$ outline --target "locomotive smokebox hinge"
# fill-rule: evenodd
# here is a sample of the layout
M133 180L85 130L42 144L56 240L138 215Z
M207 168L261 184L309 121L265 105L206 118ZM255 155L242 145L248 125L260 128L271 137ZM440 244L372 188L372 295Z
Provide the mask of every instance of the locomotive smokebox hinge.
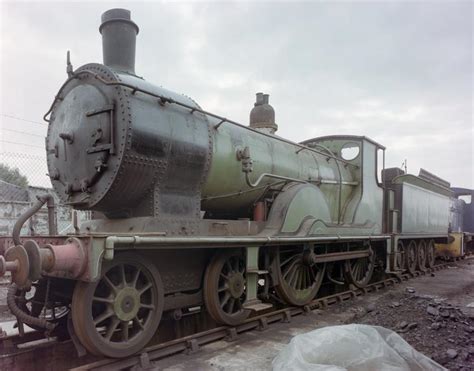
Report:
M112 102L112 104L108 104L103 107L90 111L86 113L86 117L92 117L97 115L106 113L109 114L109 119L108 121L109 125L110 139L109 143L105 144L97 145L102 138L103 137L103 133L102 129L98 129L93 135L93 142L92 146L85 151L89 154L108 150L111 155L115 155L115 144L114 121L114 114L115 106Z
M245 173L249 173L253 171L253 162L250 156L250 151L248 146L247 146L243 149L237 149L236 154L237 160L242 162L242 171Z

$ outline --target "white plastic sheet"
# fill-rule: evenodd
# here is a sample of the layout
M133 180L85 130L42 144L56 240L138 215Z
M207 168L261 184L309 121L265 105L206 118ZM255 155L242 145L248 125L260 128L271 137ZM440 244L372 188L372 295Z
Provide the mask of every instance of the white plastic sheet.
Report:
M395 332L383 327L355 324L335 326L326 327L293 337L289 344L276 356L272 363L274 371L306 371L310 370L319 371L337 371L348 370L352 371L409 370L447 370L410 346L404 339Z

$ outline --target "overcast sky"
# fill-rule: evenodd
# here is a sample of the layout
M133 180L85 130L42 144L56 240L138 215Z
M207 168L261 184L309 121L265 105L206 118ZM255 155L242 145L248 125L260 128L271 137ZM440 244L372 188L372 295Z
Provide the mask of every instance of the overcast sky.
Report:
M473 6L470 1L458 2L276 2L200 3L134 2L15 2L1 2L1 46L0 152L43 156L45 125L17 120L6 116L41 122L62 82L66 79L65 51L70 49L74 68L89 62L102 62L101 41L98 29L101 14L109 8L122 7L132 10L132 18L140 27L137 43L136 73L149 81L192 97L205 109L248 124L248 115L258 90L270 94L270 102L275 108L279 135L295 141L331 134L353 134L369 136L387 147L387 166L399 166L408 158L408 171L417 174L422 167L450 181L452 185L474 188L473 159ZM38 160L36 168L42 168L43 161ZM7 142L23 143L27 146Z

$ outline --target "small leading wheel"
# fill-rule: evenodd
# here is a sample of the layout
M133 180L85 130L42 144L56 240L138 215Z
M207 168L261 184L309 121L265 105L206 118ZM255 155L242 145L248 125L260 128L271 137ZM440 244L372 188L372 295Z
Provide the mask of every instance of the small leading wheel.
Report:
M233 251L218 252L211 260L206 270L204 281L204 299L207 310L213 319L220 324L233 325L237 325L246 319L249 315L250 311L243 308L243 304L246 298L246 289L245 260L243 254L239 251L231 250Z
M411 240L406 249L405 260L406 268L409 273L414 274L416 269L417 263L417 246L415 241Z
M407 269L406 258L406 247L402 240L399 240L397 244L397 253L396 257L397 265L398 269L405 271Z
M427 245L426 248L426 266L429 268L433 268L435 263L435 244L434 240L430 240Z
M421 239L418 243L417 248L417 268L421 271L425 271L426 269L426 260L427 246L425 241Z
M359 288L363 288L370 282L375 266L375 255L371 247L369 247L369 256L362 258L346 260L344 264L344 275L347 282Z
M283 299L287 304L298 306L304 306L314 299L321 285L326 269L326 263L320 264L314 263L311 258L313 253L292 248L285 248L281 247L276 249L272 262L272 272L276 277L276 281L275 290L279 297Z
M117 256L113 261L105 263L102 269L102 274L99 280L92 283L78 282L74 290L71 311L74 328L79 340L91 353L115 358L126 357L139 351L149 342L155 333L162 316L164 297L164 290L159 272L152 263L135 254L124 253Z

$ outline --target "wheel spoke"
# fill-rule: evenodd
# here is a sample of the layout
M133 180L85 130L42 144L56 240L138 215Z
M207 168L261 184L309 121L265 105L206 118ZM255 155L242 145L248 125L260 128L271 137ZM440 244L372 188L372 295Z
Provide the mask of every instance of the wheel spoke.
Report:
M111 324L107 329L107 331L105 335L106 340L110 340L113 334L116 330L118 326L121 322L118 318L114 318Z
M283 272L282 278L283 276L284 280L288 274L293 268L297 262L297 259L296 259L288 266L287 266Z
M353 265L352 271L351 274L352 272L352 277L354 281L357 281L358 267L359 267L358 262L359 261L355 261Z
M118 291L118 289L107 276L108 275L104 275L103 278L104 281L111 290L116 294Z
M288 282L291 280L292 276L293 275L295 270L294 269L296 264L296 260L290 264L286 267L284 271L282 271L282 278L288 281ZM289 276L287 280L287 276L291 273L290 278Z
M218 288L218 293L228 290L228 286L226 282L224 285Z
M125 264L121 264L120 267L120 272L122 280L122 287L128 286L127 285L125 270Z
M141 330L144 330L145 329L143 325L138 317L139 316L135 316L133 320L133 322L139 326Z
M151 288L153 287L152 283L148 283L148 284L144 286L144 287L140 289L139 293L140 297L142 295Z
M281 268L282 267L284 266L293 259L295 258L295 256L291 256L284 261L285 262L280 263Z
M128 321L123 321L121 325L122 333L122 341L127 342L129 337L129 325Z
M303 271L303 283L302 288L305 289L310 286L311 286L309 281L308 279L309 275L308 270L308 266L304 266Z
M360 265L359 277L359 281L361 281L366 277L368 265L367 258L366 260L365 258L361 260Z
M227 312L230 314L234 313L233 312L234 307L236 298L232 298L229 302L228 308Z
M98 297L94 296L93 299L94 302L99 302L109 304L113 304L114 302L114 300L110 298Z
M295 267L294 269L295 273L294 278L293 278L291 286L296 290L297 290L297 287L300 275L300 271L299 271L298 267Z
M152 304L148 304L140 303L140 307L143 308L153 310L155 309L155 306Z
M221 308L225 308L224 307L227 303L231 296L230 293L226 292L223 299L221 303Z
M239 259L235 257L233 258L231 258L234 263L233 265L233 269L236 273L237 272L239 268L238 267L239 263Z
M289 284L287 285L293 286L294 276L295 278L296 272L296 268L295 270L292 266L291 273L286 281Z
M141 271L140 267L139 269L138 267L135 273L131 283L131 287L134 287L135 288L137 284Z
M304 272L301 266L300 266L298 270L298 276L297 285L297 289L302 289L303 280L303 276Z
M366 278L368 271L368 263L367 259L363 258L365 259L362 261L360 273L360 281L362 281Z
M109 318L114 315L114 312L112 310L108 309L105 311L100 315L93 321L95 325L97 325L101 323L105 320Z

